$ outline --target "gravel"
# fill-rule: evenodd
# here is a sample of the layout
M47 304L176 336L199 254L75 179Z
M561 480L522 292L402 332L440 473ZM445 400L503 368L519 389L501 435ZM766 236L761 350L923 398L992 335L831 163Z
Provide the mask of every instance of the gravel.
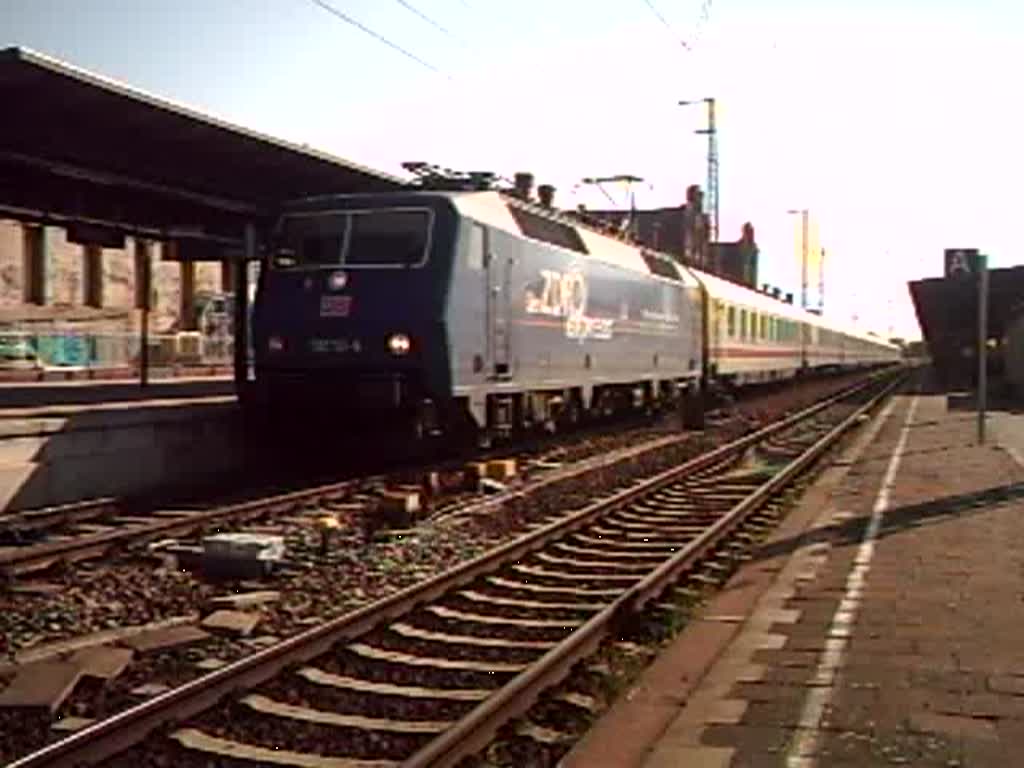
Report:
M809 382L801 392L772 392L737 408L738 414L715 423L705 433L615 466L597 469L580 478L558 481L526 497L516 497L485 514L436 514L406 534L385 536L370 523L364 488L323 508L310 506L305 510L309 522L298 522L299 513L255 522L276 527L285 537L290 567L256 583L227 582L215 584L137 551L127 551L101 562L75 565L45 579L62 587L58 593L42 596L0 593L0 652L6 656L50 642L122 626L143 624L197 611L216 595L261 589L280 590L280 600L261 606L262 620L254 634L284 638L429 577L480 554L537 523L591 503L596 494L620 488L625 479L666 469L779 416L782 410L803 406L847 384L849 379ZM122 676L110 684L103 696L81 686L56 716L110 714L140 701L129 691L147 682L178 685L203 673L195 664L206 659L235 660L254 651L254 642L215 635L198 646L172 649L139 656ZM589 434L543 452L544 460L566 464L671 433L673 428L662 425L604 435ZM0 710L0 761L39 747L49 739L50 716ZM457 685L488 688L501 684L505 675L447 671L443 677L423 668L397 672L391 664L381 680L442 687ZM443 657L531 661L537 653L502 648L488 656L479 649L393 637L379 630L373 638L404 650L414 647ZM320 552L320 534L311 523L320 512L334 514L340 523L325 557ZM343 675L348 667L372 676L375 663L341 652L330 670ZM433 510L481 497L458 490L432 500ZM310 726L308 737L317 736L323 727ZM608 585L596 579L591 585L600 588ZM512 608L494 612L518 615ZM527 478L540 473L527 469ZM461 607L473 610L468 600Z

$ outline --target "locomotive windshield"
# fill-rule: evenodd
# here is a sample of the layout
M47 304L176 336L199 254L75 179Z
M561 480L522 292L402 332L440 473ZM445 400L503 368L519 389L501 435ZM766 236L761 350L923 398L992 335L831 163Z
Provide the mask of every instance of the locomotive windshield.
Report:
M420 209L391 209L387 210L339 212L293 215L283 219L273 264L278 268L301 268L334 267L342 265L361 267L417 267L425 261L429 243L431 211Z

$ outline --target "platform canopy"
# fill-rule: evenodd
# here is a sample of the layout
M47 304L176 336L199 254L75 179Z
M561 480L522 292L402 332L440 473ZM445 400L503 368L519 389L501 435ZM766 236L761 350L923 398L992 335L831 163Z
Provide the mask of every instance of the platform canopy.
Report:
M967 381L973 374L977 338L978 288L974 278L949 277L927 279L911 282L909 286L917 317L930 353L941 376L947 383ZM1004 336L1010 322L1024 307L1024 266L990 269L989 274L988 335L990 339L999 340Z
M0 123L0 217L41 220L56 224L76 223L75 239L113 246L121 234L138 234L163 239L239 243L246 222L267 222L282 201L318 194L387 191L404 187L402 179L317 151L244 129L23 48L0 49L0 102L5 108Z

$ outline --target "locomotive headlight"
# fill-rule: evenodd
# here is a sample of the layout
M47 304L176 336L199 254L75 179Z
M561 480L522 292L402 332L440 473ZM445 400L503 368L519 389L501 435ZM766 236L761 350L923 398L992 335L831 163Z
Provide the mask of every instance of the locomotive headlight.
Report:
M411 341L407 335L401 333L391 334L387 341L388 348L391 353L396 356L402 356L408 354L411 349Z
M279 352L283 351L285 346L284 341L280 336L275 335L270 337L269 337L267 345L270 352Z

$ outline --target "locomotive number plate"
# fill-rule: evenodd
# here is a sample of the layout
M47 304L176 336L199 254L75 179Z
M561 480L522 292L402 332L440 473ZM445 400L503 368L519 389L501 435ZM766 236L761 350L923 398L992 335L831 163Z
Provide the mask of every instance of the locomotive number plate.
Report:
M347 295L322 295L320 302L320 317L348 317L350 313L352 305L352 297Z

